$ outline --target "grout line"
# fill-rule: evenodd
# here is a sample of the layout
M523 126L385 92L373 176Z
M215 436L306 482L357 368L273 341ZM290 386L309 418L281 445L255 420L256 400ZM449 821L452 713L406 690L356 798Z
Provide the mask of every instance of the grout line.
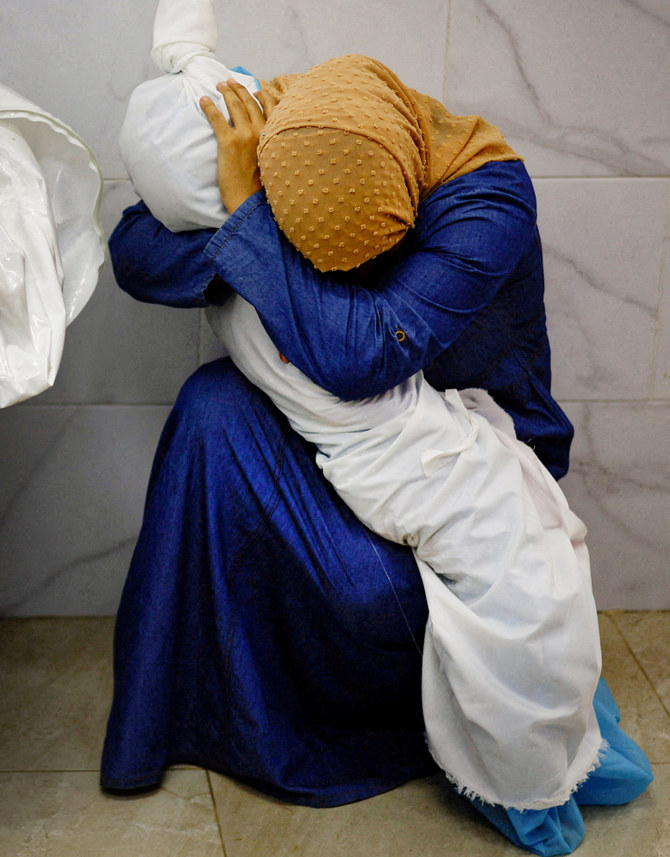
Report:
M667 181L670 179L670 174L646 175L566 175L559 174L555 175L548 175L529 173L533 182L545 180L592 181Z
M223 857L227 857L227 854L224 840L222 827L217 804L214 794L211 778L211 773L209 770L205 770L208 785L216 821L219 834Z
M4 622L34 622L59 620L72 621L91 620L95 621L100 620L112 620L116 617L115 613L100 614L96 613L86 614L82 613L72 614L42 614L21 616L3 615L0 612L0 624Z
M100 774L100 769L96 766L95 768L69 768L47 769L23 769L19 768L15 769L0 769L0 775L13 774L45 774L84 773L91 774L91 773Z
M617 622L615 616L617 611L612 610L610 611L603 611L610 619L617 632L623 641L625 645L639 669L649 684L654 694L658 700L662 708L670 718L670 712L657 691L655 684L640 661L625 635L622 629ZM643 612L653 612L651 611L640 611Z
M557 395L556 398L559 403L572 404L633 404L637 405L656 404L666 404L670 401L670 397L655 397L633 398L570 398Z
M91 768L64 768L52 769L48 768L44 769L11 768L5 769L0 767L0 774L15 773L100 773L100 767L96 766ZM170 765L168 769L170 772L177 771L198 771L202 769L194 765ZM96 755L100 756L102 753L102 748Z
M19 403L19 407L32 409L41 408L84 408L95 407L120 408L143 407L171 407L175 404L173 400L154 402L139 401L135 402L122 401L116 402L40 402L32 400ZM559 403L572 404L632 404L636 405L657 404L670 404L670 396L660 396L637 398L571 398L558 395L556 398Z
M55 408L80 408L82 409L91 407L104 408L159 407L173 407L175 400L167 400L163 402L146 402L142 401L134 402L40 402L33 400L18 403L18 407L31 409L44 408L54 409Z

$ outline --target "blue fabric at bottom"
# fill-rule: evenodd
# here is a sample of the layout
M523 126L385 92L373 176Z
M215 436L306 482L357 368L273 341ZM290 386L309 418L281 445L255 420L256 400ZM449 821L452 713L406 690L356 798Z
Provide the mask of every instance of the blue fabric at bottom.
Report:
M620 715L617 705L605 680L601 679L593 702L602 737L609 743L609 748L601 764L578 790L574 796L579 805L620 805L628 803L644 791L654 778L650 763L642 750L619 726Z
M584 836L584 826L579 805L611 805L628 803L639 795L653 780L651 766L641 749L617 726L620 717L617 705L605 681L601 677L594 697L594 707L602 735L610 745L600 765L565 804L545 810L530 810L522 812L485 804L477 800L471 802L500 832L520 848L545 857L572 853L580 844Z
M267 398L242 377L228 359L203 366L185 385L166 424L154 462L143 522L118 613L115 637L115 691L103 757L101 781L106 788L122 790L158 785L167 765L184 761L229 774L277 797L309 806L333 806L365 798L436 770L424 741L421 705L421 644L428 610L411 549L390 543L366 530L326 482L314 461L314 449L297 436Z
M472 801L475 808L487 818L495 827L517 846L532 853L548 857L572 853L580 844L584 836L584 825L580 810L573 797L561 806L543 810L530 810L522 812L514 810L505 810L499 806L485 804L478 800Z

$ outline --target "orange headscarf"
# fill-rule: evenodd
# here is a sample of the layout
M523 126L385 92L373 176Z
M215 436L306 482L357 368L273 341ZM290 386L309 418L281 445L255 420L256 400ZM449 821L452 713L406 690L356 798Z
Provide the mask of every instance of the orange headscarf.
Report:
M261 177L274 217L290 241L321 271L350 270L393 247L414 224L419 203L437 187L490 161L515 160L520 157L508 146L498 129L476 116L454 117L437 101L403 85L389 69L375 60L358 54L330 60L302 74L277 78L263 85L280 99L263 131L258 150Z

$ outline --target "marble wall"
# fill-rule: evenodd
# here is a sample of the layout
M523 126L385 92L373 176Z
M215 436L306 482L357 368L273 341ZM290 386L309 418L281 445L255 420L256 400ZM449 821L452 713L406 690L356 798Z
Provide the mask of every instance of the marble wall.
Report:
M600 608L670 608L670 265L667 258L670 235L670 8L666 0L421 0L330 0L266 0L234 5L220 1L220 57L230 64L243 63L261 77L305 68L340 52L364 52L379 57L410 84L444 100L453 112L481 113L497 124L525 159L535 181L546 257L547 300L554 353L555 392L577 427L572 468L563 485L573 505L589 526L595 590ZM68 331L60 374L53 389L27 403L0 412L0 609L11 615L114 613L137 530L154 447L171 402L188 373L218 352L199 312L138 305L118 290L108 264L93 299ZM154 0L123 0L95 5L85 0L26 0L4 4L0 14L0 79L72 125L96 151L106 177L103 217L108 232L133 198L115 143L128 94L151 70L149 56Z

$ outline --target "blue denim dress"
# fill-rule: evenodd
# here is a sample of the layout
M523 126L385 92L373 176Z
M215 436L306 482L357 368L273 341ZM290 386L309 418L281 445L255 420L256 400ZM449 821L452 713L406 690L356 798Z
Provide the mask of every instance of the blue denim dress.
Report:
M362 799L436 770L424 742L420 692L422 639L427 614L422 585L410 550L377 537L359 522L317 470L313 448L295 434L269 401L225 359L201 367L184 385L163 432L152 471L143 523L120 605L115 638L115 690L102 763L102 786L112 789L142 788L158 784L167 765L184 761L229 774L273 796L304 805L331 806ZM542 261L532 186L521 161L490 164L444 185L421 204L415 226L396 257L368 272L320 274L282 237L261 191L246 201L220 229L171 234L155 221L142 203L126 211L109 244L118 284L139 300L185 307L222 303L233 288L255 306L277 349L318 384L345 399L361 398L385 391L421 368L436 388L483 387L511 415L519 438L530 444L556 479L566 473L572 428L550 393L550 354L544 314ZM577 803L573 798L563 808L521 814L477 805L515 843L541 854L568 853L584 835ZM649 782L645 761L637 761L640 777L622 790L628 800Z

